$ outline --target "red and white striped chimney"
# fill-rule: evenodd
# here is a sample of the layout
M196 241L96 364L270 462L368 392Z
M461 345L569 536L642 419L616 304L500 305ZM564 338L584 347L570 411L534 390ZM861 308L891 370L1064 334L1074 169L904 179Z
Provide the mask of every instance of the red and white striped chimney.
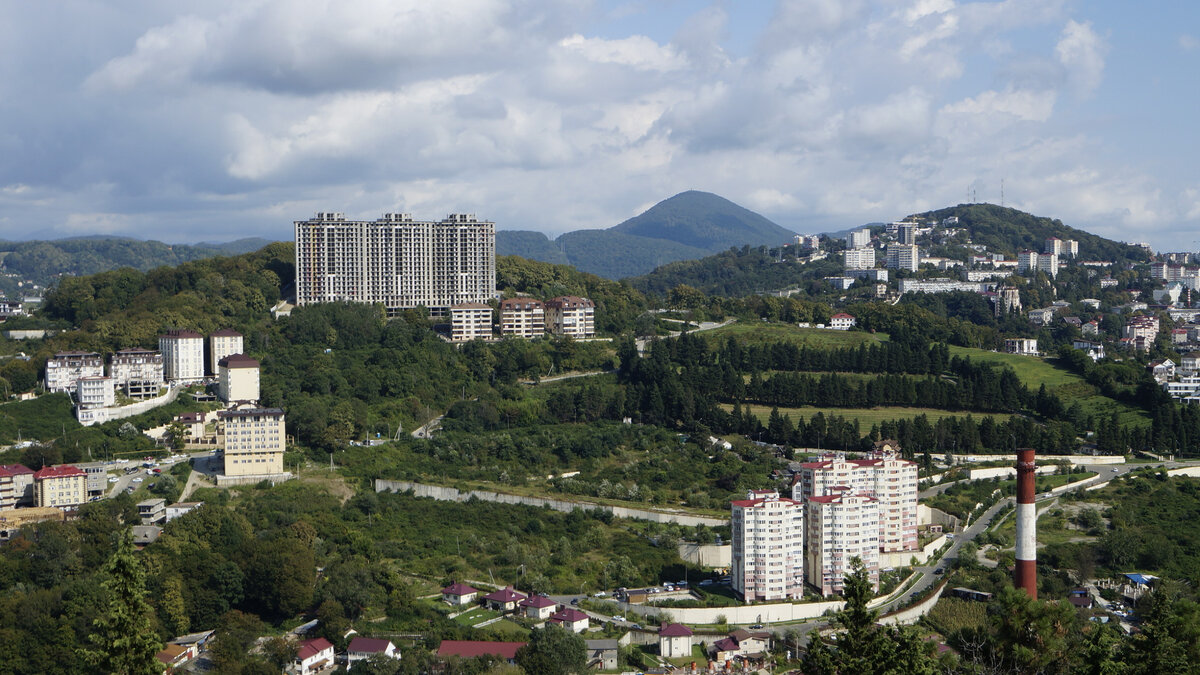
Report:
M1036 556L1035 454L1034 449L1019 449L1017 453L1017 461L1016 552L1014 584L1016 588L1025 590L1031 599L1037 599Z

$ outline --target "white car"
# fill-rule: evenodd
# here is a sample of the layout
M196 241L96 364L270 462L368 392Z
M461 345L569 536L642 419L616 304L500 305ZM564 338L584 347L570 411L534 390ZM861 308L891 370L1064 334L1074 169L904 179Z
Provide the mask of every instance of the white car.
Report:
M139 483L143 481L145 479L141 476L140 476L133 478L131 482L135 483Z

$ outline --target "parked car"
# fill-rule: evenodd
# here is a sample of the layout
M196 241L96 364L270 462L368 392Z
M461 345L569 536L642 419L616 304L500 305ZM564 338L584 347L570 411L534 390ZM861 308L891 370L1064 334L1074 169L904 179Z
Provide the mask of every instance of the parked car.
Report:
M935 569L933 573L936 575L942 575L944 572L944 568L938 568Z

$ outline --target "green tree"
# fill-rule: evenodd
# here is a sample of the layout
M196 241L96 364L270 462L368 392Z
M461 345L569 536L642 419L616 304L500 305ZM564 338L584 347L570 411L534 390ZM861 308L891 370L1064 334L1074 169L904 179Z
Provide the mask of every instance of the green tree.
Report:
M582 673L586 671L586 644L581 636L555 625L550 625L543 629L535 629L531 632L529 642L517 651L516 662L528 675L566 675L570 673Z
M93 632L87 637L90 647L83 650L81 656L99 672L128 675L156 675L161 672L161 665L154 656L163 647L152 626L153 611L145 598L145 571L135 552L131 529L126 529L119 535L116 549L102 570L104 579L100 584L106 595L106 606L93 623Z

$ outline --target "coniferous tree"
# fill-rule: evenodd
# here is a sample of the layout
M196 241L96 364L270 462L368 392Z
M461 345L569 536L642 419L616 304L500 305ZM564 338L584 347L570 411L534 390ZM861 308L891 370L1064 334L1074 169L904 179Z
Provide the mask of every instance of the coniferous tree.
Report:
M118 675L157 675L161 670L161 665L154 656L163 646L151 624L153 610L145 598L145 570L134 549L131 529L126 529L118 536L117 547L102 570L104 578L100 585L106 596L106 605L93 624L93 631L89 636L90 647L81 651L83 658L100 672Z

